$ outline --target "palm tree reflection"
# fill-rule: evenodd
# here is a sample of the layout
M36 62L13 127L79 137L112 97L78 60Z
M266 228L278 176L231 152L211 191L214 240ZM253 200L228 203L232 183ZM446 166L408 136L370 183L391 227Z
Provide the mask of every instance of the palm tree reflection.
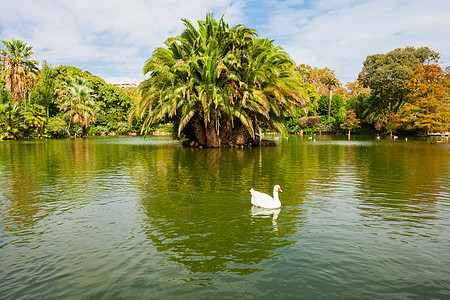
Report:
M154 244L157 250L167 255L168 259L184 266L192 273L208 273L212 274L231 272L242 275L262 270L261 260L276 259L279 254L277 250L295 243L291 237L298 231L298 223L293 222L283 225L283 230L279 231L277 220L280 210L264 211L251 207L248 188L251 184L246 174L253 174L259 167L255 163L258 159L258 151L238 151L241 149L217 149L211 151L184 149L174 148L171 156L157 157L158 166L148 169L150 182L143 178L141 208L145 220L143 224L146 235ZM159 168L164 165L164 172ZM272 222L267 222L271 216Z

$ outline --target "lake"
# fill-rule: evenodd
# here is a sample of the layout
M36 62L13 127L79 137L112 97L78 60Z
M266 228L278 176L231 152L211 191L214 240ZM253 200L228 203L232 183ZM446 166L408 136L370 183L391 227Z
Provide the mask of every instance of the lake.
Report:
M274 299L450 299L450 142L430 143L431 139L383 137L379 140L372 136L306 136L268 137L278 141L278 146L249 149L189 149L166 137L96 137L81 139L30 141L0 141L0 298L5 299ZM280 184L282 208L277 210L258 209L250 204L250 188L271 194L275 184Z

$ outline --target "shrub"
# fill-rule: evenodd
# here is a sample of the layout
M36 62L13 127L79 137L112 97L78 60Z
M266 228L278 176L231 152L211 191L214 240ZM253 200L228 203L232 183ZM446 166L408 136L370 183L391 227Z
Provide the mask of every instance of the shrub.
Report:
M8 105L2 106L0 104L0 140L5 139L18 139L23 137L25 129L24 123L24 119L22 115L10 102Z
M33 138L44 138L48 137L47 131L45 127L47 122L46 115L46 111L44 107L40 105L36 104L29 105L28 111L25 118L25 123L28 128L28 135Z
M54 137L58 137L60 138L64 137L68 137L68 133L67 129L68 125L66 121L60 116L54 116L49 119L46 127L48 132Z

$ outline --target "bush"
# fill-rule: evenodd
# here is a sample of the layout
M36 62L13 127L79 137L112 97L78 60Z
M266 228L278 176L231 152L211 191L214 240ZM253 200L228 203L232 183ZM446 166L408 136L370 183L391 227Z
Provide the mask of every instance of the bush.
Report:
M69 137L67 129L68 125L66 121L60 116L54 116L49 119L46 127L48 132L54 137L62 138L65 137Z
M327 118L327 116L321 116L320 118L319 116L320 124L318 125L318 129L322 132L335 132L336 125L336 123L338 127L339 122L334 117L330 117L330 119Z
M5 139L18 139L23 137L25 129L24 123L24 119L22 115L10 102L9 104L4 106L0 105L0 140Z
M165 132L172 132L173 130L173 124L171 123L167 123L165 124L158 124L156 127L156 131Z
M44 107L40 105L36 104L29 105L28 111L25 118L25 123L28 128L27 133L29 137L34 138L45 138L49 137L46 130L45 126L47 122L46 115L46 111Z
M92 125L86 128L86 134L91 135L101 135L108 134L112 131L111 130L108 126L100 125Z

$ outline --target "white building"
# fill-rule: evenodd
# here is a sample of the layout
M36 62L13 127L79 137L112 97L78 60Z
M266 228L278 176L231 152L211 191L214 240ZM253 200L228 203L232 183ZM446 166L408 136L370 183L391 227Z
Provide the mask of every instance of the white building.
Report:
M107 82L109 83L120 88L123 88L136 87L140 84L141 80L136 79L134 80L117 80Z

